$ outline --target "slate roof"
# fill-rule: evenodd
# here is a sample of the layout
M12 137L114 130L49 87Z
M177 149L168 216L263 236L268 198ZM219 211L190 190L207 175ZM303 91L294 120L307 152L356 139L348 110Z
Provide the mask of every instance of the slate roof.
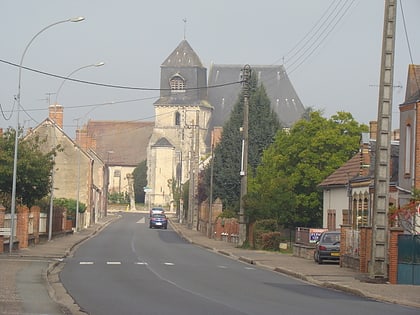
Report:
M418 65L410 64L409 66L407 80L406 92L404 104L416 102L420 100L420 65Z
M163 137L159 139L158 139L154 145L151 146L153 147L168 147L172 148L174 147L167 138Z
M104 162L110 165L129 166L136 166L147 158L147 148L154 126L154 122L111 121L95 121L89 120L85 127L88 136L92 137L96 142L96 148L92 148ZM111 151L114 153L107 153Z
M283 66L279 65L266 66L262 65L251 65L251 70L257 74L259 82L263 84L270 99L273 110L277 113L279 119L285 127L290 127L293 123L299 119L304 112L304 107L297 94ZM220 87L211 88L213 86L222 85L228 83L237 82L241 80L241 70L244 65L228 65L212 64L209 71L208 82L208 98L210 103L214 108L211 125L210 127L219 126L223 126L225 122L230 116L231 111L238 98L242 88L241 84L232 84Z
M165 59L161 66L176 67L203 67L203 66L198 56L186 40L182 40L172 53Z

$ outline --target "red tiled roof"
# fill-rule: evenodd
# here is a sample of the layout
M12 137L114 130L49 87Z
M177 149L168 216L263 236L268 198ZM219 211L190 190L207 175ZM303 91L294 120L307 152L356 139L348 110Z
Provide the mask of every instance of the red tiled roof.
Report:
M361 155L359 152L355 155L342 166L334 172L318 185L321 187L346 185L350 179L360 174L361 166Z

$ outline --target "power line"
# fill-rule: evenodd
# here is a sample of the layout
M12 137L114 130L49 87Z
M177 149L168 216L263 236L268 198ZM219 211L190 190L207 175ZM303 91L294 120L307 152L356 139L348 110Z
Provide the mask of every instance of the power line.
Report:
M0 62L3 63L30 71L48 76L67 80L79 83L98 86L111 88L131 90L150 91L171 91L171 88L157 88L137 87L118 85L102 83L95 82L70 78L39 70L19 65L6 60L0 59ZM209 89L214 88L222 87L231 85L240 84L243 82L241 81L236 81L210 86L204 86L198 87L184 88L185 91L192 90L197 90L205 88Z

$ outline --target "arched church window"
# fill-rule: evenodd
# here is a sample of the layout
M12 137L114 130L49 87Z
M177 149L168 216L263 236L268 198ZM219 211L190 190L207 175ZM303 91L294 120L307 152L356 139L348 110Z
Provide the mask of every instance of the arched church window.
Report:
M175 74L170 80L170 87L172 92L185 92L185 81L179 74Z
M175 114L175 124L176 126L180 126L181 118L181 116L179 112L177 111Z

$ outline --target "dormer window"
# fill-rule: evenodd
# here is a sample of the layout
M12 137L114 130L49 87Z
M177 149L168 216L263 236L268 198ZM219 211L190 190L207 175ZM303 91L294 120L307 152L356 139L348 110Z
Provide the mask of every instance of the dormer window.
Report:
M185 81L177 72L170 80L170 87L172 92L185 92Z

